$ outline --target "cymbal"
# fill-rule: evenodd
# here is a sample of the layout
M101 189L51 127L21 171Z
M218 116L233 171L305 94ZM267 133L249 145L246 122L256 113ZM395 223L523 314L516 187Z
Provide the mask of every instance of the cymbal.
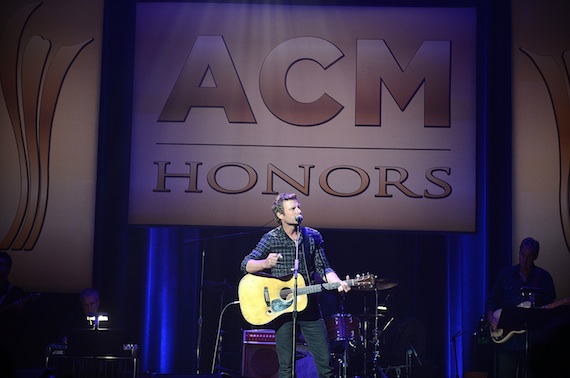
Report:
M399 283L398 281L386 279L380 279L375 281L375 286L377 290L386 290L394 287L398 285Z
M356 290L369 291L381 290L385 290L390 289L398 285L399 283L398 281L387 279L375 279L375 281L374 285L368 286L359 287L355 287Z

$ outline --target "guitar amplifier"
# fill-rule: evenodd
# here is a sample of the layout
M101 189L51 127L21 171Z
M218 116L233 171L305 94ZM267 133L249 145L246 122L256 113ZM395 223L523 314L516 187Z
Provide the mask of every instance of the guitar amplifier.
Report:
M258 329L254 330L243 330L243 343L264 343L275 344L275 331L271 329Z
M270 329L259 329L255 330L243 330L243 337L242 366L242 376L252 378L277 378L279 368L278 359L275 346L275 331Z

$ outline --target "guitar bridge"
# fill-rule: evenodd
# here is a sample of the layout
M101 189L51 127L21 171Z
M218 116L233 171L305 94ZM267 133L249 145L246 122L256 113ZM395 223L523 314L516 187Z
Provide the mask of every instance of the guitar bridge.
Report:
M269 294L268 289L267 287L264 287L264 297L267 309L268 309L268 313L271 313L270 298Z

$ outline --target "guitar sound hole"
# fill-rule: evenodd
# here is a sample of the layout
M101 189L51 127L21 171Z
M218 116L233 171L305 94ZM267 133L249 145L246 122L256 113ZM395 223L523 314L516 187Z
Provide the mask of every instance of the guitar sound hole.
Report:
M289 288L285 287L280 290L280 298L285 301L292 300L292 290Z

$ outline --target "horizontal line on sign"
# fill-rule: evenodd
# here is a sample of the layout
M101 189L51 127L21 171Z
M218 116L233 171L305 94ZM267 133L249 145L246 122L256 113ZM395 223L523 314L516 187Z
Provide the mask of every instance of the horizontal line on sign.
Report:
M347 150L384 150L407 151L452 151L448 148L423 148L393 147L389 148L379 147L349 147L327 146L294 146L272 145L260 145L238 144L201 143L191 143L169 142L156 142L157 145L186 146L228 147L269 148L290 148L313 149L324 149Z

